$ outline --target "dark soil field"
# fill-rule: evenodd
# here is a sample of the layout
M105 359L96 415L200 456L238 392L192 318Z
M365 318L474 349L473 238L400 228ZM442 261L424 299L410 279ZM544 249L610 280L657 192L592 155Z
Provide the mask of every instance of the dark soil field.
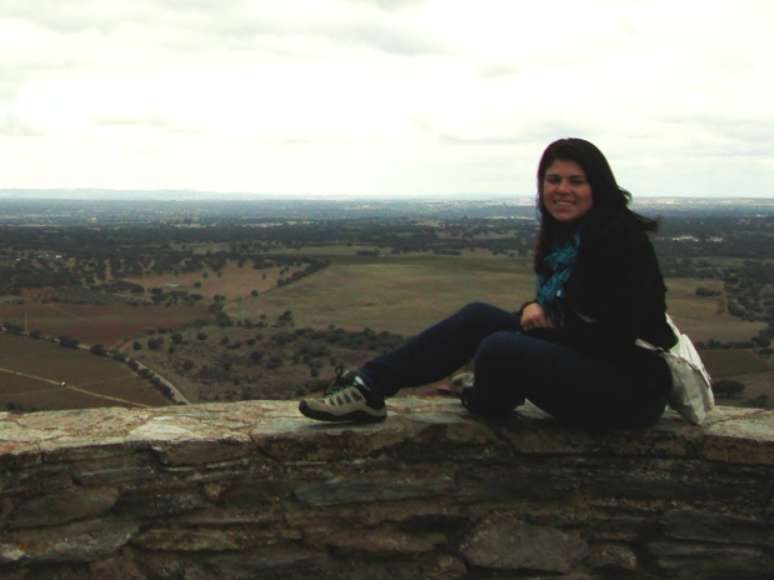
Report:
M0 409L23 410L61 409L109 406L160 406L170 404L161 394L122 363L81 350L64 348L52 342L0 333Z
M165 328L170 329L178 328L194 320L212 318L205 305L187 306L178 306L146 305L134 306L124 303L104 305L26 302L22 304L0 304L0 320L13 323L30 331L37 330L48 336L58 336L65 335L75 338L88 345L101 344L108 349L115 348L128 338L151 329Z

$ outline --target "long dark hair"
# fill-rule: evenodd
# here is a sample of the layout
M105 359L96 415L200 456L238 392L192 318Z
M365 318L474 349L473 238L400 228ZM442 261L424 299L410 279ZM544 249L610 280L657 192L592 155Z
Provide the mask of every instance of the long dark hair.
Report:
M543 182L548 168L555 160L572 161L578 163L584 171L592 191L592 207L588 215L582 218L585 227L598 227L612 217L627 214L631 217L634 224L646 231L653 231L659 226L657 221L638 214L627 208L631 198L631 194L619 186L606 159L600 150L590 142L579 138L564 138L553 142L545 149L539 163L537 174L537 206L540 216L540 227L537 238L534 264L535 272L539 271L545 257L553 244L567 234L567 226L559 222L548 213L543 202Z

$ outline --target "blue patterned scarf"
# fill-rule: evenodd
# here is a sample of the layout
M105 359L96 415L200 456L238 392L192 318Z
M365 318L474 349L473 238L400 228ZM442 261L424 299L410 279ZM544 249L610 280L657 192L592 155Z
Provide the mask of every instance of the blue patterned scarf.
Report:
M557 247L544 258L542 272L537 275L537 301L543 308L556 328L561 327L564 322L562 303L564 296L564 287L572 272L576 262L580 238L579 233L576 233L571 240Z

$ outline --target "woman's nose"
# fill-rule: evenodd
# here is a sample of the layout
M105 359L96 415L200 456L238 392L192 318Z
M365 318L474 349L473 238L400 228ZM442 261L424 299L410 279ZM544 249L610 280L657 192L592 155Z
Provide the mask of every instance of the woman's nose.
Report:
M558 184L556 189L560 192L569 192L571 191L571 187L569 181L565 180L561 180Z

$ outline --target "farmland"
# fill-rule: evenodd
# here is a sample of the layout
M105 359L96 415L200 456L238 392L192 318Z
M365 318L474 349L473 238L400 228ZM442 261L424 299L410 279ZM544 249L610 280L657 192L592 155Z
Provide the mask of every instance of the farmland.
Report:
M83 408L115 405L132 407L169 405L169 401L124 365L86 352L63 348L53 343L0 333L0 407L14 409L56 409Z
M38 330L45 335L56 336L67 335L89 345L102 344L108 349L120 347L127 339L151 328L175 328L186 324L193 320L210 317L208 310L202 306L184 306L168 307L149 304L138 306L122 303L108 305L26 302L22 304L0 304L0 319L30 330Z
M0 295L0 320L12 333L1 335L8 343L0 377L0 408L19 409L91 406L105 404L168 404L160 376L170 380L191 402L256 398L293 398L322 387L338 367L353 368L472 301L486 301L514 311L535 293L530 251L535 223L521 215L508 218L431 217L331 219L259 219L241 215L190 228L189 217L168 218L154 226L122 223L112 229L87 226L0 228L7 247L0 253L6 295ZM704 357L714 378L741 382L746 392L731 403L767 405L774 370L770 347L774 285L769 279L773 264L756 232L769 230L765 220L746 233L731 219L711 222L678 218L656 242L667 278L669 311L680 327L705 348ZM703 236L716 239L718 231L731 231L725 255L717 242L702 244ZM64 347L31 336L77 342L95 352ZM672 241L674 232L698 241L687 245ZM41 367L25 366L25 352Z

